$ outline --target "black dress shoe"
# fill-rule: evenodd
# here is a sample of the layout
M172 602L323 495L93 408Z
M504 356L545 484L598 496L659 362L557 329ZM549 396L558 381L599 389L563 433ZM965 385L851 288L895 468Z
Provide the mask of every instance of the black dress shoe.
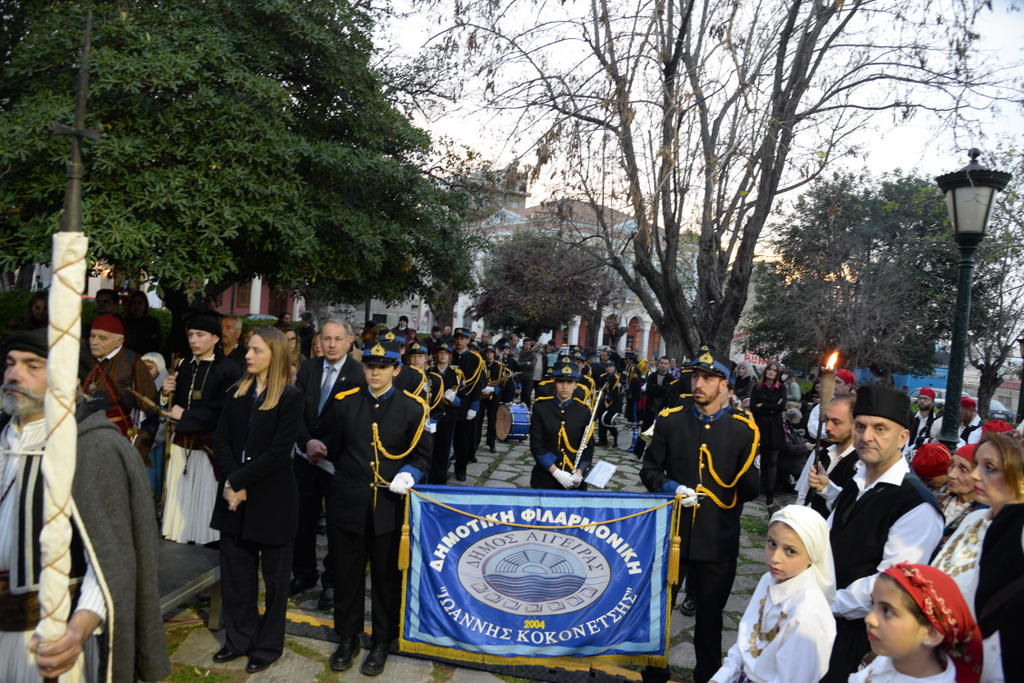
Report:
M335 602L334 595L334 591L333 587L325 587L321 593L317 605L318 610L326 611L333 610Z
M465 472L461 473L456 472L455 477L457 481L463 482L467 480L467 476Z
M246 672L251 674L265 670L277 660L265 660L253 657L250 657L247 662L245 669Z
M469 463L477 463L477 459L474 453L472 456L471 454L468 460Z
M360 672L366 676L375 676L380 675L383 671L388 657L389 645L382 643L375 643L360 667Z
M330 657L329 664L333 671L344 671L348 669L352 666L354 657L359 649L358 637L343 638L334 652Z
M311 577L295 577L291 579L289 586L289 597L306 591L314 587L317 583L317 578L315 575Z
M489 444L488 446L490 454L491 453L496 453L496 448L494 444Z
M235 652L226 646L223 647L214 654L212 658L215 663L222 663L234 660L245 655L245 652Z
M696 607L694 599L688 595L686 595L680 607L680 612L685 616L691 617L695 615Z

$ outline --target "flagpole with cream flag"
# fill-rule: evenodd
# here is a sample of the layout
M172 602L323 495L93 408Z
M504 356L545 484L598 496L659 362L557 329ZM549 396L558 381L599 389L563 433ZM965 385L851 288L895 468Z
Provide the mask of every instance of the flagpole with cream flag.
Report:
M82 160L82 137L99 138L99 132L84 129L92 18L90 14L85 29L73 128L56 123L54 133L71 137L72 148L67 168L67 186L64 202L61 230L53 236L53 279L49 295L49 325L48 388L45 396L46 444L41 466L44 481L43 526L40 536L41 568L39 587L40 618L35 634L44 645L64 635L70 609L69 585L72 500L71 493L76 462L77 428L75 413L78 384L78 367L81 344L81 298L86 276L87 239L82 232L81 210Z

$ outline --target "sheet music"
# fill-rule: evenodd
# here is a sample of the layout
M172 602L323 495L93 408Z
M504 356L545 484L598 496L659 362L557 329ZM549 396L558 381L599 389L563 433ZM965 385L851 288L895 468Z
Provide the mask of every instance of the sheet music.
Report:
M589 484L599 488L605 488L610 480L617 470L617 466L601 460L598 460L593 463L592 467L585 480Z

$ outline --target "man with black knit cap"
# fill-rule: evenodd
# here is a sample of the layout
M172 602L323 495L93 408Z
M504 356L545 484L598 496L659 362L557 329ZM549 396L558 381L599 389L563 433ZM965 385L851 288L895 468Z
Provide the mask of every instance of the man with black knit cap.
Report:
M854 444L858 460L852 480L844 486L829 517L830 537L835 565L838 591L831 607L838 626L828 672L822 681L826 683L845 682L870 649L863 620L871 608L871 592L878 573L901 562L916 564L927 563L942 534L943 518L935 498L911 471L902 453L909 437L910 401L905 394L877 384L866 384L858 390L854 408Z

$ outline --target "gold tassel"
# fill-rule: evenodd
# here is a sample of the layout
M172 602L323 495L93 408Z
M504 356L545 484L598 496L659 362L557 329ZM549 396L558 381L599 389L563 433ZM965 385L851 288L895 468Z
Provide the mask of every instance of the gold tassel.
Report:
M672 537L668 563L668 572L670 584L674 586L679 583L680 554L681 552L681 539L679 535L675 535Z
M406 520L402 527L398 558L398 566L399 570L404 571L408 569L410 564L410 526Z

